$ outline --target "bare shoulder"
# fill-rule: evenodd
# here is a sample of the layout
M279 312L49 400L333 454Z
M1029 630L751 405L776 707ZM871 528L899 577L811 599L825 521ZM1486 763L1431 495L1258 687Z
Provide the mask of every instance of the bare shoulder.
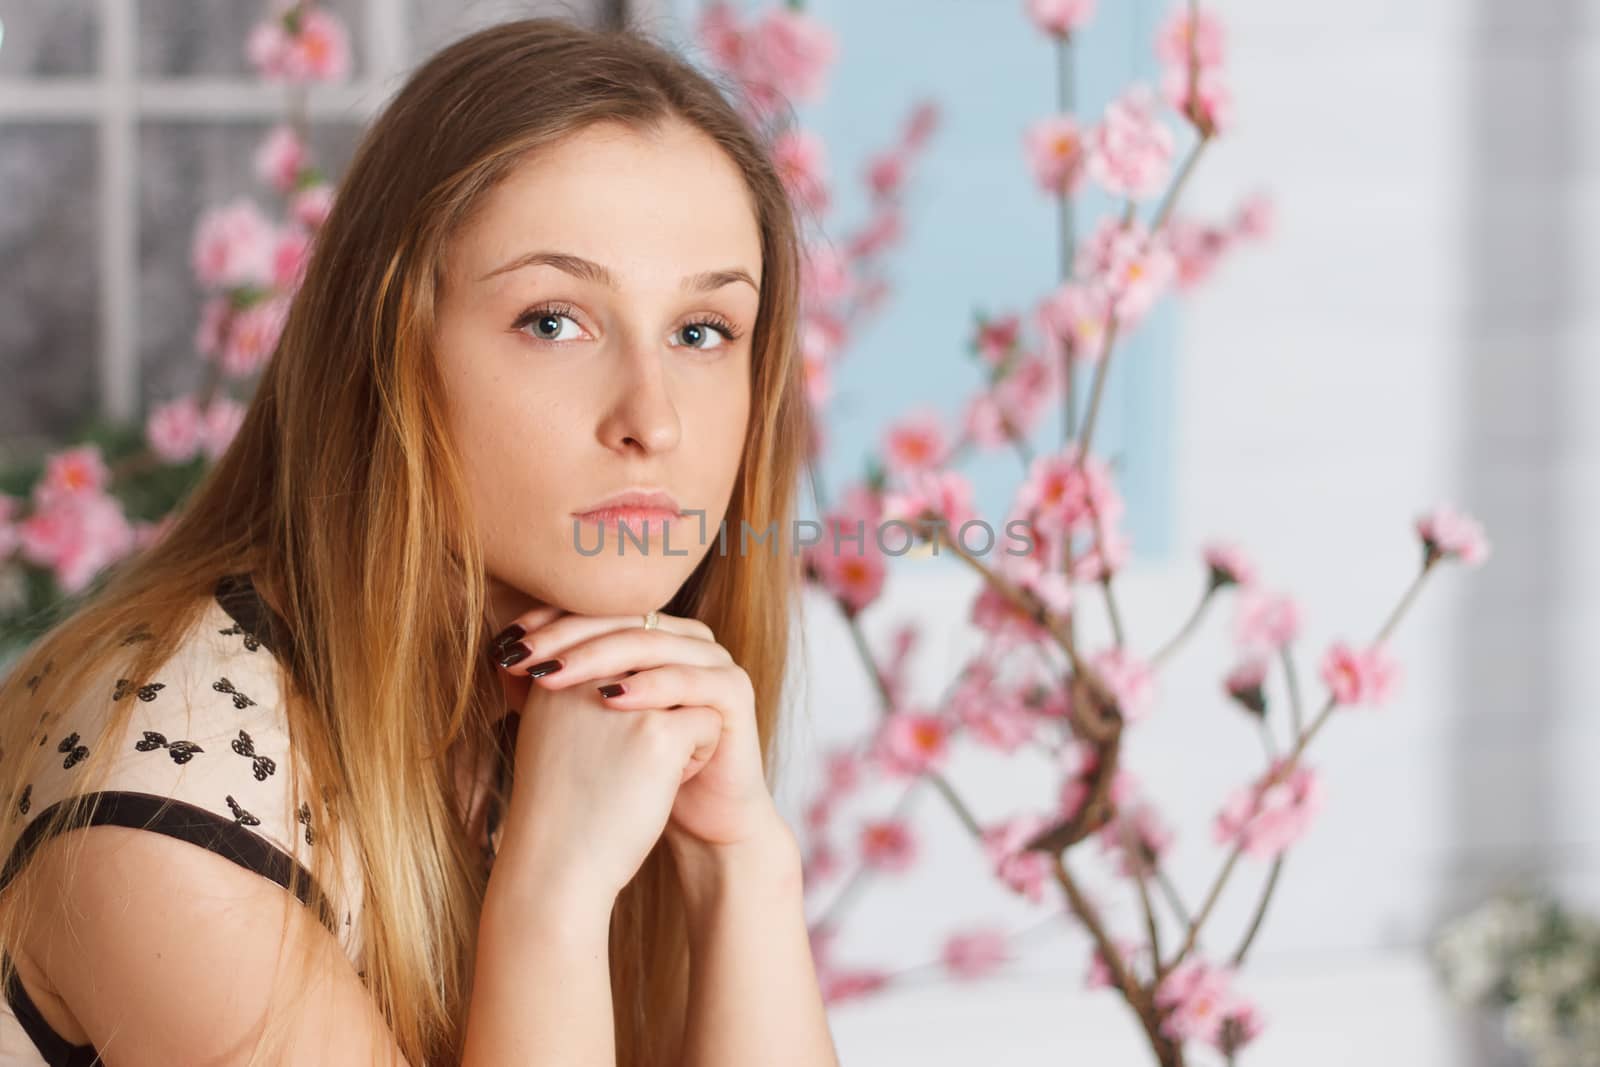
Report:
M133 1067L184 1062L245 1064L269 1017L285 1022L294 1063L405 1063L372 1000L337 939L302 902L272 882L215 853L171 837L116 825L95 825L46 841L27 870L39 907L26 928L21 950L44 977L63 1019L62 1031L76 1027L109 1063ZM302 952L313 954L310 974L300 972Z

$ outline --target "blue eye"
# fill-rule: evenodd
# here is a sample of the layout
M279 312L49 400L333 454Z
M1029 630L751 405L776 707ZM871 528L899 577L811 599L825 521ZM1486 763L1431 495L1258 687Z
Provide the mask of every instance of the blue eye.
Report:
M712 345L691 341L687 347L708 351L716 350L729 344L739 336L725 321L710 319L688 323L678 329L679 335L687 335L692 331L696 336L703 340L719 334L723 343Z
M527 331L530 326L536 329L531 335L538 340L555 343L572 339L561 335L560 321L565 320L575 326L576 322L571 313L572 308L556 305L551 305L527 309L514 323L514 329ZM545 332L548 327L553 333Z

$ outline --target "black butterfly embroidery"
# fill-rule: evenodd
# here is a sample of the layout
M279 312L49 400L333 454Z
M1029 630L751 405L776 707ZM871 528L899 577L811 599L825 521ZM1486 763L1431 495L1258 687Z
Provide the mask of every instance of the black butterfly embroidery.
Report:
M139 686L137 690L137 695L140 700L147 702L155 701L158 691L166 687L164 683L157 682ZM112 700L119 700L134 691L126 678L118 678Z
M232 795L228 795L225 799L238 824L249 826L260 826L260 819L247 811L240 806Z
M133 745L138 751L145 752L165 747L174 763L181 764L189 762L193 755L205 751L200 745L187 740L180 740L169 743L161 733L153 731L143 731L143 737Z
M246 630L239 623L235 623L229 627L218 631L220 635L237 636L243 635L243 646L249 651L257 651L261 646L260 640L252 633Z
M235 688L229 678L223 677L212 683L212 688L219 692L232 695L234 707L239 710L254 705L255 701Z
M58 743L57 751L66 755L62 765L64 769L69 769L86 758L89 754L89 749L85 746L78 743L79 735L76 731L66 736Z
M264 780L275 771L275 763L270 757L256 754L253 745L253 741L248 733L241 729L238 738L232 742L231 747L237 754L252 759L252 769L254 776L257 780Z
M19 801L19 812L22 816L28 814L31 806L31 782L24 789Z
M304 835L307 845L314 845L314 835L311 823L311 812L309 806L306 802L302 802L297 812L297 821L304 825Z
M141 622L125 635L119 645L126 646L138 642L153 639L155 635L149 630L147 623Z

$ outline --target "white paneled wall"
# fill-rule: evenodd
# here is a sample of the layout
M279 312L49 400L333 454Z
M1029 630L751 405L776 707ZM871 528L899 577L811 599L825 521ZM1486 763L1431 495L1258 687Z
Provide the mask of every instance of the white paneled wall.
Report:
M1485 519L1496 551L1483 571L1443 570L1402 625L1394 645L1407 670L1399 697L1384 710L1352 712L1330 725L1308 752L1327 780L1328 806L1305 845L1292 854L1245 982L1281 1024L1257 1063L1357 1062L1485 1067L1500 1062L1442 1003L1416 950L1437 922L1512 873L1536 876L1600 911L1600 732L1595 627L1600 618L1600 432L1589 412L1600 395L1594 294L1600 274L1600 4L1577 0L1215 1L1228 23L1238 126L1199 167L1186 203L1196 211L1228 212L1241 193L1265 187L1279 204L1277 237L1235 258L1183 312L1176 435L1180 561L1127 576L1122 605L1135 648L1157 646L1188 612L1199 587L1198 546L1213 536L1239 537L1258 558L1268 584L1296 592L1307 612L1301 679L1317 694L1316 660L1330 639L1373 637L1419 561L1409 523L1421 507L1452 500ZM1076 987L1086 958L1083 937L1065 929L1036 937L1018 980L971 989L936 983L836 1010L845 1063L1148 1063L1137 1041L1100 1017L1119 1008ZM1257 740L1215 694L1230 653L1228 604L1165 675L1160 710L1132 734L1128 759L1180 830L1172 870L1193 904L1220 862L1206 831L1221 797L1260 763ZM1003 917L1023 928L1038 914L984 886L974 850L931 794L916 809L930 858L913 876L867 890L838 950L846 959L902 965L924 960L959 918ZM808 719L796 725L794 771L780 795L796 818L808 751L853 731L871 698L841 627L818 602L808 624ZM906 563L867 628L881 637L900 618L957 619L972 585L960 572ZM1050 776L976 757L959 763L952 777L985 819L1047 799ZM1246 918L1262 869L1246 861L1211 926L1223 948ZM972 635L940 622L919 666L931 697ZM1105 877L1090 877L1120 924L1134 920L1133 900Z

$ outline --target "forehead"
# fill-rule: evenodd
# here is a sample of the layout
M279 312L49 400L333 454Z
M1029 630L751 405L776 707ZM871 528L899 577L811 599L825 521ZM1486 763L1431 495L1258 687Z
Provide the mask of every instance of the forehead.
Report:
M683 274L743 266L759 281L761 275L760 234L751 193L735 163L705 134L676 120L655 129L638 131L615 124L596 124L527 155L486 197L453 242L451 259L457 273L470 283L501 264L533 250L561 251L607 265L625 285L677 285ZM502 275L483 285L515 284L514 275Z

